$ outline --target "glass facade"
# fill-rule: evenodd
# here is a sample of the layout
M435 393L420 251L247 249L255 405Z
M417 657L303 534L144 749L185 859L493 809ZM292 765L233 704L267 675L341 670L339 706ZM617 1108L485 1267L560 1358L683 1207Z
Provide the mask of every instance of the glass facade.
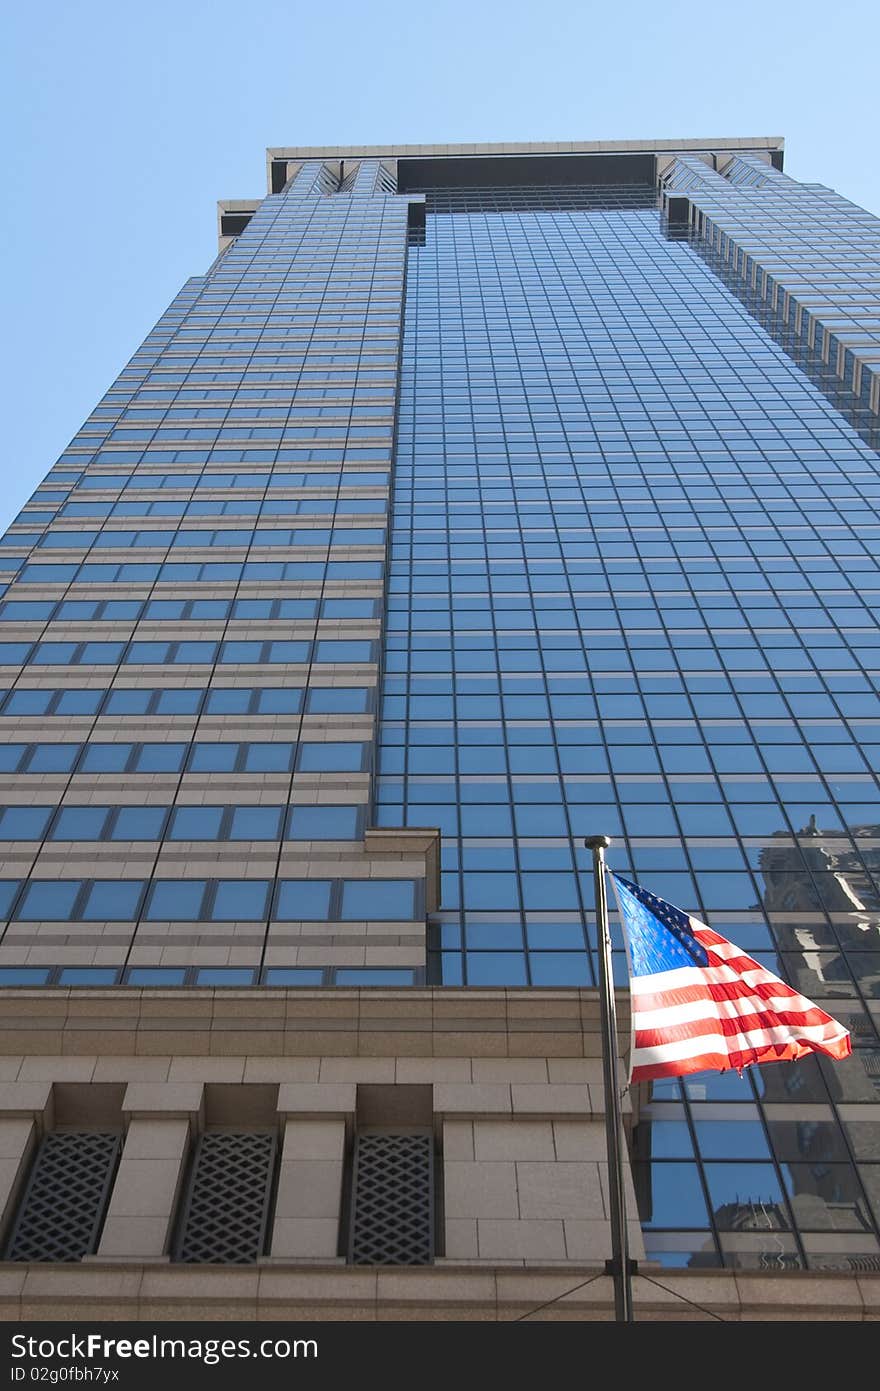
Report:
M670 237L651 190L447 189L428 190L426 241L410 246L394 489L378 802L385 824L438 822L443 832L443 910L431 919L429 972L448 984L561 986L594 984L591 860L583 836L611 834L610 866L693 911L849 1025L857 1044L847 1065L814 1061L656 1085L635 1131L635 1175L648 1255L668 1265L829 1266L876 1259L880 1146L856 1152L849 1114L876 1099L878 954L878 772L877 455L709 267L696 244Z
M0 947L0 983L109 985L410 984L424 979L426 907L431 899L423 853L389 856L369 841L388 501L410 199L383 193L379 162L365 162L342 191L320 161L311 161L279 195L269 196L206 276L189 282L82 428L0 544L0 670L3 863L0 902L8 920Z
M0 758L3 770L0 985L268 985L359 984L569 988L595 985L591 862L582 838L610 834L609 866L701 917L851 1028L855 1057L653 1084L638 1106L633 1171L649 1257L667 1265L880 1268L879 1000L880 996L880 627L877 616L880 473L872 428L871 342L851 361L829 357L832 298L853 288L832 274L838 240L826 233L811 286L815 324L779 269L780 238L757 239L749 219L794 197L808 235L811 192L756 160L721 176L697 159L681 160L657 183L646 179L432 182L430 171L398 193L387 161L362 159L349 174L312 159L261 205L204 278L190 280L0 543ZM443 889L437 902L423 864L370 858L369 834L440 827ZM841 246L876 242L876 220L838 199L832 208ZM859 332L871 334L871 290L865 273ZM822 388L811 354L840 380L839 394Z

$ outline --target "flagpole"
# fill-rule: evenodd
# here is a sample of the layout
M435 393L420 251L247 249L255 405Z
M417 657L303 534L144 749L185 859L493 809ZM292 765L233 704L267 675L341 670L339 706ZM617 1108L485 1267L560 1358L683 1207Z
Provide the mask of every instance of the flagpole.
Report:
M617 1071L618 1055L610 931L608 916L604 853L611 842L607 835L585 838L584 844L593 854L596 917L599 955L602 1051L605 1098L605 1118L612 1257L605 1267L613 1277L615 1322L634 1322L632 1288L626 1215L623 1155L621 1140L621 1110Z

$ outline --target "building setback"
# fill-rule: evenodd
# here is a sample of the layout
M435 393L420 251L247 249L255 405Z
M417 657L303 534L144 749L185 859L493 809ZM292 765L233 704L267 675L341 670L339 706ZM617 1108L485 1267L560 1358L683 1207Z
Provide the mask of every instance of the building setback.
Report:
M880 936L880 628L877 617L880 474L880 221L829 189L787 177L779 138L268 151L268 197L219 204L220 253L206 274L188 281L0 542L0 909L1 1317L422 1319L611 1318L609 1230L591 871L584 836L610 834L609 866L701 917L851 1028L854 1056L658 1082L626 1092L628 1208L637 1318L876 1318L880 1275Z

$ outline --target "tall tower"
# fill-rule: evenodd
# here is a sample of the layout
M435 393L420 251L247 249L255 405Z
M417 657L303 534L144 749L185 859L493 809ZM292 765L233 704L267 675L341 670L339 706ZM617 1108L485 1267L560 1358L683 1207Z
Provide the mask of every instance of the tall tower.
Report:
M776 1272L780 1308L811 1309L830 1269L859 1318L880 1263L878 799L880 636L876 615L880 421L880 222L832 191L783 174L781 140L767 139L268 151L268 197L219 205L220 254L205 275L189 280L0 542L0 758L3 762L0 976L3 1257L12 1278L8 1317L63 1317L64 1299L111 1317L288 1316L305 1305L319 1317L521 1317L597 1273L567 1307L574 1317L609 1317L607 1194L588 835L611 835L610 864L705 919L850 1026L857 1049L849 1063L777 1065L755 1076L701 1076L626 1095L632 1253L673 1291L700 1271L705 1305L746 1319L766 1310L765 1272ZM648 1279L636 1291L640 1317L666 1315Z

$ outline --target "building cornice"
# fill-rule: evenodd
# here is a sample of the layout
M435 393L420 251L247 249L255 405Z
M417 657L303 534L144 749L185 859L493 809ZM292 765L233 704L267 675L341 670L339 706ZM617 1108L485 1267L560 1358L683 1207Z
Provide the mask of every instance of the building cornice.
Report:
M580 154L703 152L708 153L751 150L780 151L784 149L784 139L780 136L614 140L580 140L557 142L531 142L527 141L436 144L338 145L271 147L266 151L268 159L304 160L309 159L417 158L438 157Z

